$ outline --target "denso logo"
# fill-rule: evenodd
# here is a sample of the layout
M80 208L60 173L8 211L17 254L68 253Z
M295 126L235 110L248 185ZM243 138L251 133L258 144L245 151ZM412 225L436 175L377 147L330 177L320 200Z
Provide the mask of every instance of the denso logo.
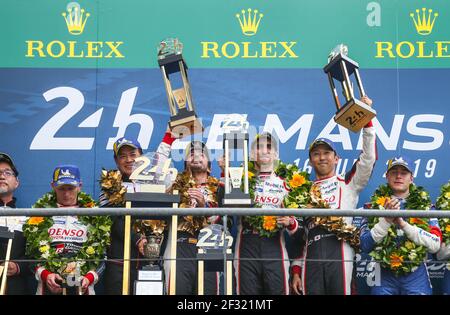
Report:
M82 230L70 229L54 228L50 228L48 231L48 232L51 237L58 236L78 237L83 237L84 235L84 231Z
M264 196L256 196L255 201L257 203L275 204L278 204L280 200L278 197Z

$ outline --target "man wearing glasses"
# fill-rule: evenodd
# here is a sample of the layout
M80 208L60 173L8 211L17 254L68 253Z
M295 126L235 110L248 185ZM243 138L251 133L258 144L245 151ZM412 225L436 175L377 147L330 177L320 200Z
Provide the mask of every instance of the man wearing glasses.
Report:
M8 265L7 276L8 276L6 293L9 295L18 295L27 294L26 278L29 273L28 263L22 262L15 262L25 259L25 240L22 231L22 225L25 221L25 217L0 217L0 226L5 226L14 231L14 235L11 252L11 260ZM5 153L0 153L0 207L16 208L16 198L14 198L14 192L19 186L18 172L10 156ZM6 239L0 239L0 261L5 259L8 243ZM0 265L3 266L3 261Z

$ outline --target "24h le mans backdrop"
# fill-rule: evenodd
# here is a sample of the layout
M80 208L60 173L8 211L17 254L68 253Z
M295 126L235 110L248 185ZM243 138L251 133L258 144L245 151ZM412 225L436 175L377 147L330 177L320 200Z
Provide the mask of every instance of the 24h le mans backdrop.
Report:
M19 207L29 206L48 189L53 168L60 163L74 163L80 166L85 190L97 196L99 192L98 180L102 168L114 168L112 143L121 136L137 137L146 151L155 150L163 135L169 116L166 94L156 56L159 42L168 37L177 37L184 45L183 55L189 67L189 77L197 112L207 128L201 137L218 157L221 153L220 123L227 113L244 113L255 131L267 130L276 133L280 140L282 161L298 163L304 170L309 170L307 147L318 136L335 140L342 159L337 172L348 171L361 148L360 137L334 123L335 108L326 76L322 69L332 48L341 43L348 45L350 57L359 63L365 90L373 100L377 115L375 122L378 135L379 160L369 184L360 199L361 205L382 181L387 159L398 154L408 155L414 162L416 182L428 188L433 198L437 196L439 187L449 179L448 162L450 157L448 131L450 72L450 4L444 0L415 1L315 0L227 0L192 0L154 1L134 0L60 1L3 0L0 21L3 31L0 55L0 150L11 154L20 172L21 185L17 195ZM188 140L175 142L174 151L181 152ZM367 266L358 266L359 277L368 276ZM439 277L443 266L433 266ZM217 164L213 162L214 174L218 174Z

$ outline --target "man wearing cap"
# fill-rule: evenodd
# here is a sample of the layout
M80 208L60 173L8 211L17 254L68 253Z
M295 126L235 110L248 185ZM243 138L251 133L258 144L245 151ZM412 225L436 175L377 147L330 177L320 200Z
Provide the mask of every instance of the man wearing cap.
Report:
M293 287L298 294L301 290L305 294L325 294L344 295L351 294L351 287L353 267L354 251L346 241L341 240L324 228L315 224L313 218L306 218L304 222L307 240L301 259L295 260L293 264ZM324 138L317 139L310 145L309 152L310 164L313 168L316 176L315 184L319 186L323 198L332 209L356 209L360 193L366 186L371 176L376 159L376 140L375 129L370 121L362 130L362 152L350 171L344 176L336 175L336 167L339 161L339 157L333 143L329 140ZM365 95L361 100L371 107L372 101ZM351 225L354 218L344 217L345 224ZM329 260L323 263L319 260Z
M398 236L396 240L398 244L406 238L419 246L424 246L430 254L434 254L438 252L441 244L442 234L438 226L438 221L435 219L429 219L430 233L417 226L411 225L401 217L394 218L390 217L379 218L379 222L371 229L368 227L367 218L362 225L361 232L361 249L365 252L369 253L382 242L391 226L396 227ZM376 285L371 288L371 294L376 295L396 295L400 294L413 295L432 295L432 289L429 276L425 262L424 261L416 270L404 275L395 275L391 270L381 267L380 281L380 285ZM406 200L410 194L410 186L413 182L413 165L408 158L400 156L389 160L386 175L387 184L391 189L394 195L387 199L383 207L386 209L392 209L396 210L405 209Z
M11 295L20 295L28 293L26 280L29 273L28 263L24 262L14 261L15 260L25 260L25 240L22 231L22 226L25 221L26 217L0 217L0 226L7 226L14 234L10 258L11 260L8 265L7 275L8 277L6 294ZM16 208L16 199L13 194L19 185L18 172L10 156L5 153L0 153L0 207ZM8 240L4 239L0 239L0 259L3 260L6 256Z
M205 144L200 141L193 141L186 147L185 158L185 168L183 172L178 175L169 191L177 190L181 197L180 208L213 207L218 207L217 194L220 183L219 180L210 175L211 171L211 163L208 149ZM188 214L178 218L177 237L176 289L176 294L189 295L194 295L198 293L198 266L196 258L197 254L197 243L200 230L210 224L218 224L222 222L220 216L193 216ZM214 295L219 294L220 290L219 285L219 274L215 272L205 272L204 277L204 293L207 295ZM170 278L171 274L170 265L170 245L173 240L169 240L164 254L165 262L166 286L167 292L169 292ZM163 143L171 145L175 139L170 133L166 133Z
M108 260L106 266L104 281L104 289L106 294L111 295L122 295L123 273L124 238L125 226L125 216L112 216L113 223L111 230L111 244L108 250ZM117 171L110 171L119 176L113 177L122 182L120 184L128 189L133 189L133 186L129 178L133 171L133 166L136 158L140 157L143 153L141 145L136 139L123 137L116 140L113 146L114 158L117 167ZM106 192L102 185L102 191L99 198L100 207L125 207L125 202L123 198L113 198ZM141 235L132 230L131 235L131 249L130 258L135 259L140 258L139 251L139 246L143 246L143 239L141 239ZM137 276L137 260L132 260L130 264L130 283L133 283Z
M105 250L109 240L110 219L108 217L78 216L31 217L24 226L24 233L27 240L27 253L32 259L45 260L37 263L35 270L35 277L38 282L37 295L57 294L63 294L62 282L66 279L70 288L80 287L81 294L91 295L95 294L94 287L104 269ZM34 204L32 208L91 208L95 206L95 201L88 195L81 191L82 184L79 169L76 165L64 164L56 167L53 173L53 179L51 183L52 191L46 194ZM65 273L75 272L75 282L69 283L68 279L63 278ZM84 259L94 259L88 263ZM90 232L92 228L96 233Z
M298 224L294 217L282 216L276 218L276 223L284 228L271 237L263 236L246 221L246 217L241 217L238 224L238 233L235 245L235 259L234 263L237 285L236 290L239 295L259 295L263 294L278 295L289 295L289 259L285 242L285 229L292 236L297 230ZM275 174L274 169L275 164L278 159L278 143L270 133L266 132L257 136L251 145L250 159L254 162L256 174L255 186L249 188L254 191L254 204L260 208L283 208L283 199L289 193L284 180Z

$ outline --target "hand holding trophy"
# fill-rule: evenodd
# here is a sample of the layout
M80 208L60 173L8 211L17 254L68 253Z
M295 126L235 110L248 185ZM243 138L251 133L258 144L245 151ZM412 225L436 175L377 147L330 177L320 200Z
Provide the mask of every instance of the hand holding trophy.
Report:
M359 73L359 64L348 57L348 47L342 44L334 48L328 57L328 64L324 67L324 71L328 76L330 87L332 91L337 110L334 120L339 124L355 132L359 131L376 116L376 111L371 108L372 101L366 96ZM333 80L341 81L342 91L345 97L345 104L342 106ZM351 74L355 74L355 78L357 83L361 100L356 99L354 94L353 85L350 79Z
M161 69L165 86L171 115L169 125L172 132L183 136L191 134L198 133L203 131L203 127L195 112L190 85L188 80L187 71L187 66L182 54L183 45L177 38L168 38L161 42L158 48L158 63ZM183 87L173 90L169 75L180 72Z

